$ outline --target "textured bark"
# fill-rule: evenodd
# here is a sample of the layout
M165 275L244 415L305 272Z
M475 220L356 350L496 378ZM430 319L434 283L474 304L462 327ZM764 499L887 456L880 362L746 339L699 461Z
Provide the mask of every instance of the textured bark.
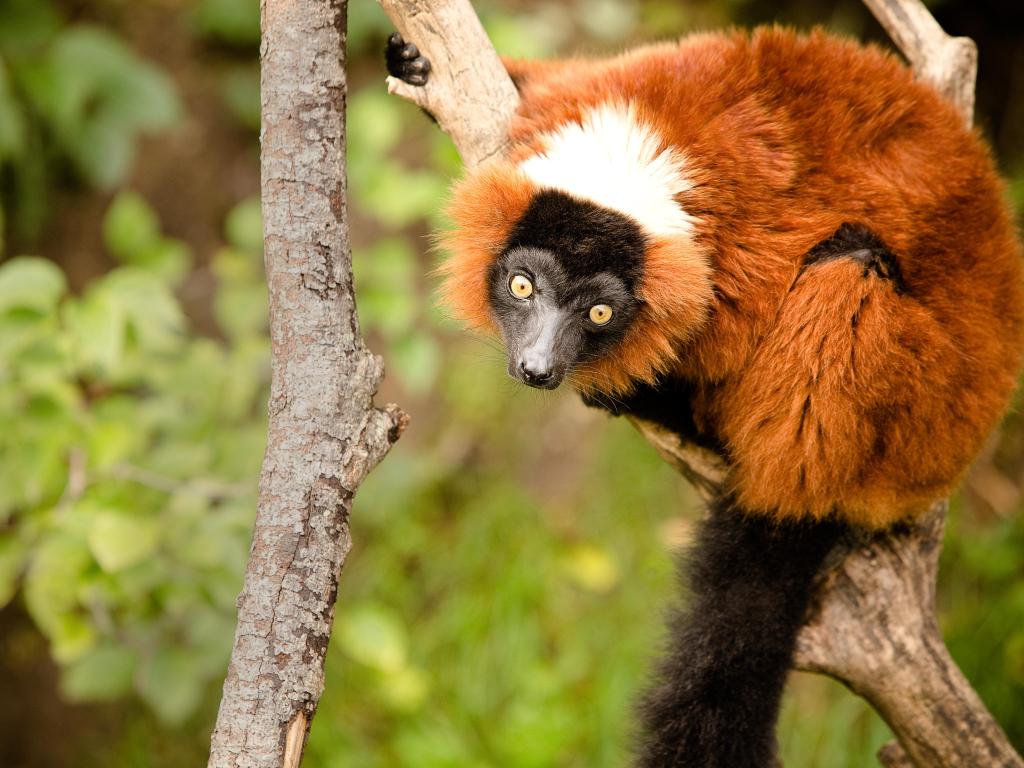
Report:
M1024 766L999 727L953 661L943 643L935 614L935 583L947 504L940 502L910 528L848 543L837 565L826 573L819 595L821 599L814 620L800 635L798 658L802 669L826 674L841 680L871 704L893 729L900 745L888 744L878 756L885 766L915 765L922 768L997 766Z
M834 676L862 696L886 719L900 741L883 746L878 759L889 768L1024 768L1024 764L946 651L935 617L934 592L946 505L943 500L915 525L901 531L848 540L831 557L818 589L813 614L799 638L795 668ZM469 40L457 30L479 26L471 8L461 0L380 0L397 28L433 62L432 79L443 69L449 70L430 96L428 107L442 126L486 123L490 115L513 111L518 99L513 91L504 104L482 104L463 95L477 72L489 72L502 83L492 93L506 94L507 72L494 73L498 61L490 44L452 46L443 39ZM977 53L971 39L947 37L919 0L864 0L893 37L920 77L934 85L960 108L968 125L972 120ZM728 470L721 457L654 424L634 419L633 423L653 446L705 496L714 494ZM505 136L490 137L484 145L471 144L468 131L452 137L468 167L501 151ZM404 84L391 90L426 106L425 94ZM444 25L433 21L435 9L444 9Z
M371 402L382 374L381 362L363 344L355 312L345 204L344 122L346 87L344 64L346 0L262 0L262 200L272 346L272 368L268 444L261 475L257 518L243 590L238 600L238 623L208 764L217 768L298 766L308 730L323 688L323 665L332 623L339 573L350 545L347 521L353 493L403 430L407 418L393 405L379 411Z

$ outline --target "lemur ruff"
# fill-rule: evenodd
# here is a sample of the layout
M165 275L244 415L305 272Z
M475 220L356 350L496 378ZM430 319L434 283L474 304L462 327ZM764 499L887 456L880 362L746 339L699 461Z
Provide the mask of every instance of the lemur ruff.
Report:
M592 404L653 419L723 452L732 470L699 536L689 569L694 600L675 621L662 681L644 702L646 736L637 746L640 767L769 768L775 759L774 729L781 693L818 568L848 526L880 529L913 517L952 489L1007 405L1020 367L1024 315L1020 247L990 152L953 107L888 53L817 32L805 36L775 27L749 33L704 34L635 50L609 60L506 61L521 98L508 152L458 181L449 210L457 227L445 237L446 301L467 324L499 334L507 347L510 375L533 387L553 388L568 380ZM414 84L426 82L430 63L396 35L387 48L390 72Z

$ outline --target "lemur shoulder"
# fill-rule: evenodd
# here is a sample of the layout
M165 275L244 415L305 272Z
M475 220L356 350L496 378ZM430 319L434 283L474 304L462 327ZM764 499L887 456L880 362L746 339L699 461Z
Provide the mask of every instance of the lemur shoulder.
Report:
M954 108L889 54L825 34L766 28L750 33L704 34L638 49L608 60L506 61L521 98L506 154L467 174L455 186L449 211L456 227L446 235L445 298L454 313L472 326L500 334L508 349L510 374L528 385L553 388L568 379L590 402L660 420L723 449L732 470L698 544L694 604L680 620L665 672L674 678L650 696L642 766L769 766L774 715L815 572L845 525L881 529L917 514L953 487L1006 407L1019 371L1024 330L1020 247L990 151ZM413 46L397 38L388 47L391 74L425 81L429 67ZM725 593L747 597L745 604L721 602ZM749 740L728 735L741 725Z

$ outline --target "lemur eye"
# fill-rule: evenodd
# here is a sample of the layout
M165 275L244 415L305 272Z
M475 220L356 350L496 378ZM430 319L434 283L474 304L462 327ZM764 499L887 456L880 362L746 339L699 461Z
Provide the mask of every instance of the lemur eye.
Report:
M612 319L613 311L609 305L603 304L593 305L589 311L589 319L595 324L601 326L605 325Z
M510 292L514 297L522 299L530 298L534 291L533 283L523 275L519 274L513 276L509 283L509 288Z

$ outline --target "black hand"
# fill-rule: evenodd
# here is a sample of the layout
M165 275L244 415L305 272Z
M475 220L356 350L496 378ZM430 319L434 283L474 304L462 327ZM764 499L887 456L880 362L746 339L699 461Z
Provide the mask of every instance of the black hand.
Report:
M406 43L400 34L395 32L388 39L385 55L388 73L412 85L422 86L426 84L431 67L429 60L421 55L416 45L412 43Z

